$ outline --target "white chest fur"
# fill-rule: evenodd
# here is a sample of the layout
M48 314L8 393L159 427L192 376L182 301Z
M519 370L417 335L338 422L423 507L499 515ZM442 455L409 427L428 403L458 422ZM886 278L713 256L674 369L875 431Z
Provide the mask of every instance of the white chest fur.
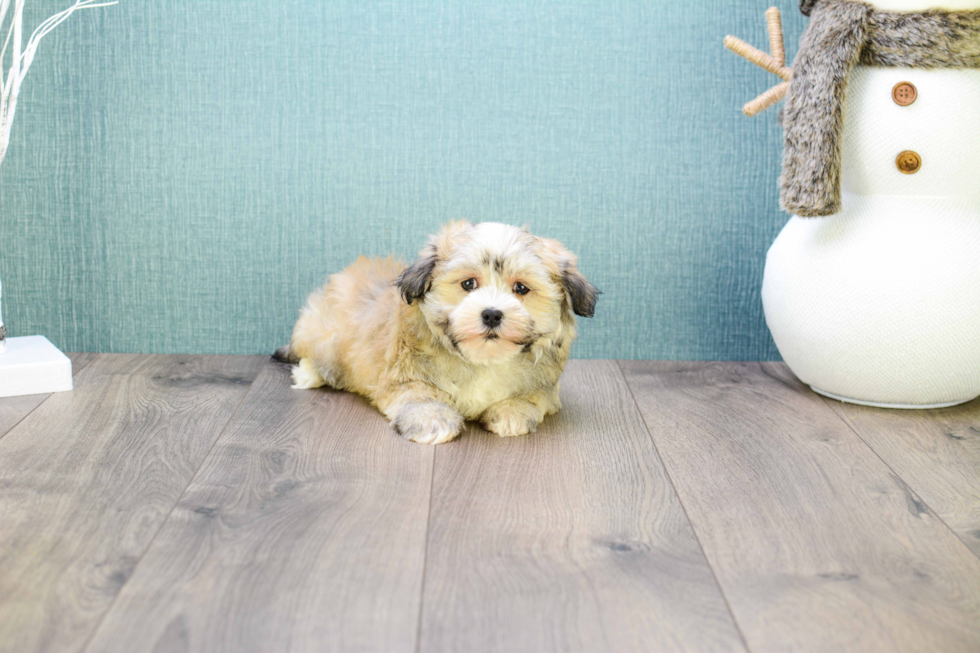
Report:
M518 366L508 364L487 366L465 365L454 366L450 372L437 381L437 386L452 397L455 404L466 419L476 419L491 405L522 392L525 385L525 377Z

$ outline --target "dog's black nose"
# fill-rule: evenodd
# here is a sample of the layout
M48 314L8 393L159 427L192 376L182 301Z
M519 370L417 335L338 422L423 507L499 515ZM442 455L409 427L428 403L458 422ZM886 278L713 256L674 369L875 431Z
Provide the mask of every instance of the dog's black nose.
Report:
M484 309L481 315L483 323L490 328L495 328L502 322L503 314L500 310L494 309Z

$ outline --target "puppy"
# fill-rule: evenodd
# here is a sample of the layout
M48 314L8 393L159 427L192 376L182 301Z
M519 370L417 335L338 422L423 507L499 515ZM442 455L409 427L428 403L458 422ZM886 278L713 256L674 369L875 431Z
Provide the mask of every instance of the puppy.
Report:
M538 238L522 229L498 223L471 224L461 221L450 223L429 240L417 261L408 267L391 257L381 260L362 257L344 271L332 276L324 288L311 294L295 326L290 344L276 352L275 358L298 364L292 369L294 388L308 389L326 385L364 395L390 420L397 433L415 442L435 444L451 441L463 430L465 420L479 420L486 429L503 437L532 433L545 416L560 410L558 382L576 334L574 314L592 317L599 291L576 270L576 257L557 241Z

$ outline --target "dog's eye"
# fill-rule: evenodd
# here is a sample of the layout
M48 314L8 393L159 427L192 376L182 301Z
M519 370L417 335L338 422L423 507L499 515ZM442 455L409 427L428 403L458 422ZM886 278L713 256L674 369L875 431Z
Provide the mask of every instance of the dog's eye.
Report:
M525 295L531 290L526 286L519 282L515 283L513 290L516 294L521 295Z
M462 282L461 286L464 290L469 291L475 290L478 286L477 280L473 277Z

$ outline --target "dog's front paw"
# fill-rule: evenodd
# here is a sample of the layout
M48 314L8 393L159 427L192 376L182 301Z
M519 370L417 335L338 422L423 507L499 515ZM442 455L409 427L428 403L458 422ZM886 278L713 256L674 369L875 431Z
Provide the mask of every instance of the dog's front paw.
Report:
M312 362L309 358L302 358L299 363L292 368L293 389L309 389L318 388L323 386L327 383L320 375Z
M538 422L527 404L516 402L503 401L488 408L481 417L481 422L485 429L502 437L526 435L536 430Z
M407 404L400 408L392 420L392 425L398 433L407 439L424 444L439 444L451 441L460 434L464 426L464 419L455 408L439 401L426 401L424 402Z

